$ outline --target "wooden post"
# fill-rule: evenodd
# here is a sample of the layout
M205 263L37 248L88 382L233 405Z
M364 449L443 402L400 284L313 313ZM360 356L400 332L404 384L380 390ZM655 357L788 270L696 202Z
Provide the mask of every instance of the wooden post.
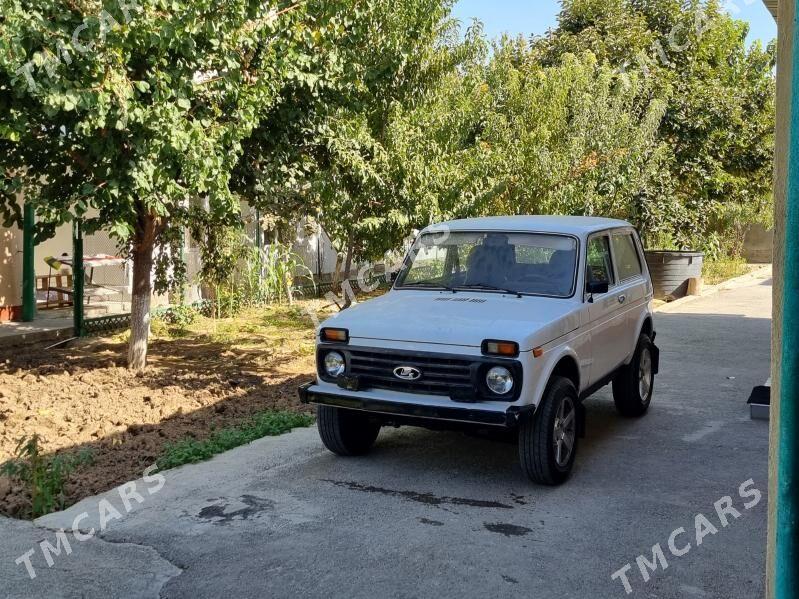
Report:
M264 271L263 232L261 226L261 216L260 211L257 207L255 211L256 227L256 232L255 242L257 250L258 262L258 274L259 294L263 287Z

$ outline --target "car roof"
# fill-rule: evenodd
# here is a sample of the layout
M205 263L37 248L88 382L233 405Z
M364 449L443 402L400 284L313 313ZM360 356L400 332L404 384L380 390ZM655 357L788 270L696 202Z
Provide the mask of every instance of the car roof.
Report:
M465 219L446 222L430 226L424 231L439 231L443 228L453 231L502 231L556 233L563 233L581 236L608 229L633 226L626 221L607 218L594 217L528 215L524 216L506 216Z

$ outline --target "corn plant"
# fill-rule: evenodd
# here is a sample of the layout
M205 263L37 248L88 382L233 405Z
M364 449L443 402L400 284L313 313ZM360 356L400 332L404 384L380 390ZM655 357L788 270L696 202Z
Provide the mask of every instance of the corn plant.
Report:
M280 302L286 300L293 304L294 294L294 280L299 275L306 276L313 281L313 273L303 262L299 255L291 251L290 247L279 244L274 244L267 247L263 252L264 262L263 275L261 279L261 287L264 291L268 300Z
M313 278L312 271L305 266L300 256L292 251L290 246L278 243L271 244L261 249L253 246L251 241L239 230L231 228L225 231L214 231L214 250L203 252L203 267L199 278L213 290L213 318L233 317L243 308L263 305L273 302L293 302L295 278L299 276Z
M312 279L313 274L304 264L301 257L284 244L273 243L260 250L254 247L249 247L242 257L242 268L236 272L236 288L242 304L253 306L263 305L273 302L293 301L295 292L294 283L298 276L306 276Z

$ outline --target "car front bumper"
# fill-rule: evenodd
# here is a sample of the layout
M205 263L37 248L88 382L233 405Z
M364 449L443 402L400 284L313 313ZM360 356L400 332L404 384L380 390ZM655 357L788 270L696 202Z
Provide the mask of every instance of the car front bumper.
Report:
M498 406L492 403L487 403L482 406L472 403L468 408L428 402L415 402L408 399L414 395L388 392L382 393L355 391L324 387L314 382L309 382L298 387L299 397L302 403L321 405L364 411L382 416L389 420L393 417L399 420L405 419L473 424L510 428L515 427L522 416L533 411L533 406Z

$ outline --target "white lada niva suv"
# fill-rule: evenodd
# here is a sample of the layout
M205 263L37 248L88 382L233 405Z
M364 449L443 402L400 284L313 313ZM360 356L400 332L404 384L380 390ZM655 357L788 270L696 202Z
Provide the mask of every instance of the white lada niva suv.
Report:
M410 425L438 429L495 427L518 431L518 450L523 471L535 482L552 485L566 481L572 469L585 420L583 400L611 382L617 411L630 418L644 415L650 404L659 363L652 310L653 289L637 231L627 222L600 218L523 216L460 220L430 227L420 233L388 293L343 311L326 321L317 333L317 381L299 387L301 401L318 405L318 429L325 447L340 456L364 455L375 442L382 426Z

